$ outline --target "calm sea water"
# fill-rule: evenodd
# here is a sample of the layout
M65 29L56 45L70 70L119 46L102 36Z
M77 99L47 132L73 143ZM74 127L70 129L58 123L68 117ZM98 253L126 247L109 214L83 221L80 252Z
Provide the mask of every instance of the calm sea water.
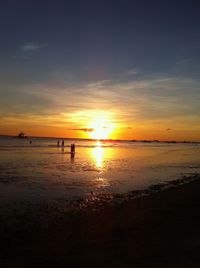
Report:
M92 192L98 194L125 193L134 190L143 189L155 184L161 183L180 178L185 175L196 174L200 174L200 145L190 144L143 143L121 142L108 142L102 143L93 141L73 140L65 140L65 149L57 148L57 139L35 138L32 139L32 144L29 143L29 139L21 139L0 137L0 198L6 200L55 200L61 198L70 199L75 199L85 197ZM76 144L76 153L74 157L69 154L71 142Z

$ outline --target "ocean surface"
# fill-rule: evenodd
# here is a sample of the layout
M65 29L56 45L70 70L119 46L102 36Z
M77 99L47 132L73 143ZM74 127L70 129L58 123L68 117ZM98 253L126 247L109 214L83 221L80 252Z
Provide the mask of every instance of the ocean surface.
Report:
M160 143L136 143L128 141L119 141L101 142L82 140L65 139L65 148L57 147L57 139L47 138L32 138L32 144L30 144L30 139L22 139L6 137L0 137L0 200L11 201L23 201L23 200L35 202L44 200L49 201L62 199L73 200L85 198L89 195L94 194L98 195L105 194L116 194L127 193L134 190L140 190L145 189L152 185L161 184L195 174L200 174L200 145L196 144L178 143L174 144ZM76 143L76 152L74 156L69 153L71 143Z

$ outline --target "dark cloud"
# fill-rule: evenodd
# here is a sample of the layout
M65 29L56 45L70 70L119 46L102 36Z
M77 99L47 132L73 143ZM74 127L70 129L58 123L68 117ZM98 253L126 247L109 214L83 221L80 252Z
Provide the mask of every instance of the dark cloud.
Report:
M92 128L74 128L69 130L78 131L88 132L92 132L95 130Z

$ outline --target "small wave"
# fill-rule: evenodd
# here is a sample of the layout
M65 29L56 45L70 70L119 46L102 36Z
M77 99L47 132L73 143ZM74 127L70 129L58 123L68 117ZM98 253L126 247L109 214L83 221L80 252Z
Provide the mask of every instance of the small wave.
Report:
M0 146L0 150L13 149L26 149L43 148L70 148L71 145L66 145L63 147L59 147L55 145L48 144L46 145L2 145ZM77 148L95 148L100 146L92 145L76 145ZM116 147L116 145L102 145L101 148L107 148Z

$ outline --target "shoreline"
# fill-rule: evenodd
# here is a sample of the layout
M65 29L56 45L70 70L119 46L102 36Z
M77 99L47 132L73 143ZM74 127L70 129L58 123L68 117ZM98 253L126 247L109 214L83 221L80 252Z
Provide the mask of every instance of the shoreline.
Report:
M0 206L0 218L1 222L0 229L0 254L3 267L20 267L42 265L46 267L171 267L200 267L200 257L198 257L200 246L200 177L197 173L192 180L185 178L185 184L182 179L173 182L174 187L169 187L163 190L159 190L159 186L154 186L149 193L139 198L130 195L119 202L114 202L110 205L101 206L100 209L82 208L74 213L65 210L64 205L59 209L55 206L42 207L42 206L35 207L30 204L17 208ZM120 200L118 195L116 200Z
M124 193L99 193L91 192L81 197L67 198L59 197L61 198L54 198L50 199L37 197L38 200L36 200L36 197L32 198L28 198L28 197L20 199L13 197L10 201L9 199L3 200L5 199L0 199L0 208L1 210L1 205L18 206L27 204L32 206L36 206L38 207L44 205L44 204L56 207L57 211L60 207L65 210L65 213L71 213L75 211L79 213L80 211L84 212L86 210L98 211L108 207L112 206L133 200L138 199L164 191L170 188L177 187L181 185L190 183L197 180L200 180L200 173L191 173L189 174L183 174L180 178L169 181L164 181L160 183L150 185L141 189L132 190Z

